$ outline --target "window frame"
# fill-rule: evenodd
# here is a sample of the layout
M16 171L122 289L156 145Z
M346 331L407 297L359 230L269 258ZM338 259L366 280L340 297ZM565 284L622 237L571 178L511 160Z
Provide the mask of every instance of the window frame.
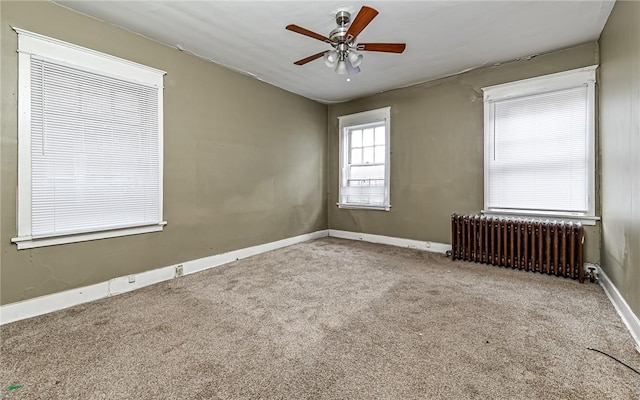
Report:
M552 218L579 221L586 225L594 225L599 218L596 214L595 193L596 175L595 171L596 155L595 133L596 129L596 71L598 64L586 67L482 88L484 95L484 205L483 214L490 215L535 218ZM587 126L586 130L587 156L587 172L586 181L587 211L583 213L558 211L503 209L495 207L491 208L488 204L489 192L490 137L494 122L493 118L495 103L504 100L531 96L561 90L575 88L582 86L587 86Z
M163 78L166 72L69 43L18 28L11 27L18 35L18 185L17 208L17 236L10 240L17 245L18 250L76 242L162 231L167 222L163 220ZM31 230L32 226L31 210L32 200L31 135L31 56L105 76L158 88L158 98L159 204L159 222L154 224L137 225L114 228L99 229L81 233L40 236L34 237Z
M390 211L391 207L390 200L390 115L391 106L338 117L339 123L339 179L338 198L337 207L344 209L358 209ZM382 205L368 205L357 203L343 203L342 201L344 184L348 178L347 173L347 168L350 164L350 154L349 134L350 130L377 123L384 123L385 129L385 164L384 200ZM374 153L375 151L375 140L374 142Z

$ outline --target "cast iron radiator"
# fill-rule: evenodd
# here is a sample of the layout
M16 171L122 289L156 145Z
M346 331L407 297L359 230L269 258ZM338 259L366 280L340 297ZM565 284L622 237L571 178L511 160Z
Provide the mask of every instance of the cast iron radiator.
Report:
M451 255L453 260L457 259L477 262L577 279L583 284L585 276L583 262L584 228L580 223L503 218L474 215L464 215L452 214L452 246Z

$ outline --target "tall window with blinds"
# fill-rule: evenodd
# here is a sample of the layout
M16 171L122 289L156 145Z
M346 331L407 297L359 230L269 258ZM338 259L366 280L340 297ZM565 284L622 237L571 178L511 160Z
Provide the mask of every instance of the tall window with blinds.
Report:
M341 170L339 207L348 208L364 208L388 210L390 206L389 197L389 118L389 107L366 112L340 117L340 137Z
M595 68L587 68L483 89L485 93L485 209L492 211L511 211L529 213L586 216L594 216L594 96Z
M20 106L22 110L19 137L20 152L18 237L13 240L20 247L33 247L155 231L160 230L164 224L162 216L162 72L52 39L20 31Z
M157 89L91 73L42 60L31 59L32 94L31 98L32 236L45 236L76 233L160 223L161 218L159 212L159 161Z

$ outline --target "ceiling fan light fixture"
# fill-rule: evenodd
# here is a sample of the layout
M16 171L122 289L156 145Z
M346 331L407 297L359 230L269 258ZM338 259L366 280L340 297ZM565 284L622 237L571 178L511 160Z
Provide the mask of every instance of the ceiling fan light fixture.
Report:
M338 55L336 51L334 50L332 51L327 52L324 58L325 63L328 67L332 68L336 66L336 63L338 59Z
M353 67L358 67L361 63L363 59L363 55L355 52L356 51L350 51L348 55L348 58L350 62Z
M361 71L359 67L354 67L348 57L347 57L345 61L346 61L347 73L349 75L353 75L357 74Z
M339 60L335 68L335 72L338 74L347 74L347 66L345 60Z

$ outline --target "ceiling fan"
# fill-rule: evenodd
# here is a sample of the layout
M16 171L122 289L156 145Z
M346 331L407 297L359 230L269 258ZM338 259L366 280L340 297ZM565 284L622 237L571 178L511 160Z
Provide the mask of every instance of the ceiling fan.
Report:
M368 51L394 53L402 53L406 47L405 43L356 43L358 36L378 14L377 10L364 5L351 23L351 14L347 11L338 11L336 15L336 22L338 27L331 31L328 37L319 34L294 24L287 25L286 29L330 44L334 48L310 56L294 62L295 65L303 65L319 58L323 57L327 66L334 68L336 73L353 75L361 71L359 67L364 57L359 51Z

